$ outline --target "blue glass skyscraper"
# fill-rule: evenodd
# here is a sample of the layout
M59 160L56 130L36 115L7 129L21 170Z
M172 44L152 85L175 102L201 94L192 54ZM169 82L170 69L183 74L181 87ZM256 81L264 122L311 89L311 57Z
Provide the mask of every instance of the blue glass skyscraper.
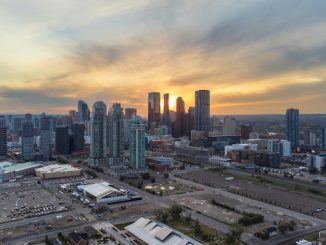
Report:
M298 147L299 145L299 111L300 110L291 108L286 111L286 130L287 140L291 142L291 148L294 149Z

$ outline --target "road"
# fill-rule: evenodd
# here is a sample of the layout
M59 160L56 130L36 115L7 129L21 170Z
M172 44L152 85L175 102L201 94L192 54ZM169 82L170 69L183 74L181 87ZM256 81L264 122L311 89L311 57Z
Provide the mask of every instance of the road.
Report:
M307 220L315 225L311 228L301 231L297 231L273 238L267 241L262 241L250 234L242 234L242 240L248 244L264 244L268 245L275 244L280 244L291 239L302 236L304 232L306 234L326 228L326 221L321 220L313 217L290 210L264 203L248 198L224 191L221 189L210 187L175 177L170 175L170 178L181 183L198 187L204 191L191 192L179 195L175 195L175 196L182 197L193 196L212 193L221 195L247 203L249 205L257 206L275 212L281 212L298 219ZM121 182L115 177L109 176L99 172L97 174L99 178L109 182L114 185L119 186L141 195L143 199L138 201L110 205L111 208L116 208L122 206L127 206L140 205L146 203L154 203L161 207L167 208L175 203L170 199L174 196L168 196L159 197L129 185L127 183ZM31 241L41 239L47 234L50 236L55 236L59 232L66 232L77 230L81 230L86 226L98 222L98 220L91 222L89 222L81 226L76 226L45 232L38 234L28 234L22 237L10 240L10 244L23 244L19 242ZM202 223L224 233L229 233L229 226L223 223L201 214L194 212L186 211L191 213L192 217ZM143 213L130 216L106 220L114 224L131 222L144 215ZM15 223L12 222L7 224L0 225L0 230L4 227L13 227L17 225L23 225L31 222L31 218L26 220L18 221ZM49 220L54 217L48 216L43 216L45 217L36 218L35 221L44 219Z
M300 237L304 234L307 234L326 229L326 221L307 215L290 210L258 201L253 199L248 198L231 193L228 192L221 189L209 187L201 184L171 176L169 177L181 183L189 185L193 185L199 188L201 188L207 191L211 191L212 193L221 195L230 198L255 206L278 213L283 213L289 216L294 217L301 220L306 220L313 224L312 227L304 230L296 231L280 236L278 236L266 241L257 240L252 237L248 236L247 234L243 235L242 240L250 244L257 244L258 241L262 244L270 245L275 244L281 244L286 241L294 239Z

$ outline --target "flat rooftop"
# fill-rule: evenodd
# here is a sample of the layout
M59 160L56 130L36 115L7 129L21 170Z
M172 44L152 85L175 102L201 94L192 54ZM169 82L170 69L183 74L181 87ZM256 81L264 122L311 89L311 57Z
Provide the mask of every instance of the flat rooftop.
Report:
M42 173L49 173L64 172L79 171L82 169L74 167L68 164L53 164L51 165L46 166L39 168L35 170Z
M41 164L33 162L17 163L15 163L6 161L4 162L0 162L0 170L3 170L5 174L6 173L11 172L25 170L23 169L36 168L42 166Z

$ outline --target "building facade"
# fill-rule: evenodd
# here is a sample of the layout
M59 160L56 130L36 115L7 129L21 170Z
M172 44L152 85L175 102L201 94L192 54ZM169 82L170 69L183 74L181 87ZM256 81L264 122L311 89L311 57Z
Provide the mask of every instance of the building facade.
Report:
M22 155L24 160L26 161L30 161L34 159L35 150L34 149L34 135L33 131L34 127L32 121L24 121L22 127Z
M184 136L185 135L186 135L185 110L185 103L182 97L178 97L176 101L176 122L175 120L174 125L173 136L177 138Z
M100 166L107 163L107 158L107 108L104 102L100 101L94 104L92 108L91 123L91 136L90 159L90 165L95 166Z
M63 155L67 155L71 153L70 148L70 142L69 131L69 127L67 126L63 126L65 127L57 127L56 130L56 145L55 150L56 148L56 154Z
M198 131L209 131L210 129L210 91L208 90L199 90L195 92L195 129Z
M52 138L51 121L51 117L43 116L41 119L41 142L40 147L42 152L43 160L46 161L52 159Z
M136 170L145 169L145 126L142 121L140 117L133 116L131 120L130 125L129 138L130 136L129 145L129 149L130 157L129 161L131 166Z
M109 163L111 164L120 163L122 162L122 158L124 147L123 123L123 110L120 103L116 103L114 104L113 104L108 114L109 122Z
M291 108L286 111L286 130L287 140L291 142L291 148L294 149L298 147L299 145L299 111L300 110Z
M83 124L79 124L75 123L77 124L73 124L71 128L72 132L72 151L77 152L83 152L84 150L85 140L84 135L85 137L85 125Z
M5 159L7 156L7 129L6 122L4 117L0 117L0 158Z
M154 128L159 126L161 120L160 109L160 93L158 92L152 92L148 94L148 127L150 130L153 126Z
M162 118L161 125L163 125L167 127L168 127L168 132L171 133L171 121L169 105L169 94L165 93L167 94L164 94L164 107L163 114Z
M83 102L85 101L79 100L78 103L78 111L77 115L78 119L78 122L84 122L89 120L89 109L87 103Z

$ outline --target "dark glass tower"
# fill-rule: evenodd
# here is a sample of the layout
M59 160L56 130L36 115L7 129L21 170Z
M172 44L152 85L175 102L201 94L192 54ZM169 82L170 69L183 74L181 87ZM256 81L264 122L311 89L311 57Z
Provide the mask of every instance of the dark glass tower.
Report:
M70 154L70 144L69 131L69 127L67 126L63 127L57 127L56 130L56 153L62 155L66 155Z
M164 108L163 115L161 123L161 125L167 126L169 134L171 131L171 122L169 106L169 94L164 94Z
M198 131L209 131L210 129L210 91L208 90L199 90L195 92L195 129Z
M185 114L185 103L182 97L178 97L176 101L176 120L174 124L174 137L178 138L184 136L186 133Z
M155 127L159 125L160 123L160 93L158 92L152 92L148 94L148 127L151 128L151 125L155 125Z
M286 111L286 130L287 140L291 142L291 148L294 149L298 147L299 145L299 111L300 110L291 108Z
M80 100L78 102L78 111L77 115L78 119L78 122L84 122L89 120L89 110L88 106L84 101Z

